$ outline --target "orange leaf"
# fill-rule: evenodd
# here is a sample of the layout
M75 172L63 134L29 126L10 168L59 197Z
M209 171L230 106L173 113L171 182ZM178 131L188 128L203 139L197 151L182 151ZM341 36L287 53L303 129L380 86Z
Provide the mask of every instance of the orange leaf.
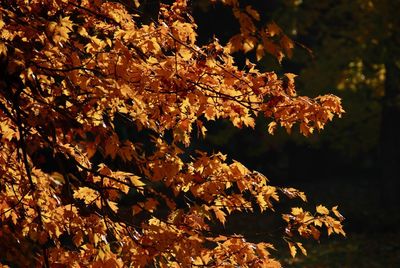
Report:
M213 208L215 214L218 220L224 225L226 221L226 215L221 209L217 208Z

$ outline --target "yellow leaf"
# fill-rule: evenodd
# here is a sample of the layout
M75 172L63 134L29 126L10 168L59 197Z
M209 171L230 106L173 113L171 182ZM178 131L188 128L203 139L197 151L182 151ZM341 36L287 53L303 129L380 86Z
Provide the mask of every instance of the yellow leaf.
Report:
M338 206L334 206L332 209L332 211L339 220L342 221L346 219L342 216L344 215L341 215L337 208L338 208Z
M111 39L107 38L106 37L106 42L109 47L112 47L112 43Z
M64 27L69 28L71 31L72 29L73 25L72 21L71 21L69 16L66 17L62 18L61 17L59 24Z
M139 8L140 7L140 3L139 0L134 0L134 4L136 8Z
M117 213L118 209L118 206L116 202L108 201L108 202L109 207L114 211L112 212Z
M192 265L197 266L203 266L203 262L204 263L202 258L199 256L198 256L193 259L195 260L192 260Z
M294 83L294 78L298 76L297 75L292 73L285 73L285 75L288 79L290 83Z
M55 22L50 22L48 26L48 31L52 33L53 33L53 41L57 43L63 41L68 41L69 35L72 29L73 24L72 21L70 21L69 17L63 17L65 18L61 18L58 24L54 23Z
M307 198L304 192L300 192L299 190L298 195L304 202L307 202Z
M343 234L341 235L346 236L345 231L344 233L343 228L340 222L338 221L334 221L333 228L334 232L338 234Z
M247 115L241 118L243 123L247 126L248 126L252 128L256 127L255 126L255 122L254 118L250 117L252 116Z
M259 193L256 198L257 198L257 202L260 207L261 211L263 211L268 207L268 203L266 202L263 194L261 193Z
M187 61L191 59L192 58L192 54L191 50L190 50L187 48L183 48L179 50L179 54L183 59L183 60Z
M91 203L99 197L99 193L96 191L90 188L86 187L80 187L79 189L74 192L73 197L78 199L82 199L84 202L87 205Z
M208 57L206 61L206 65L211 68L214 68L216 66L216 62L214 58Z
M321 227L323 223L322 222L321 220L317 219L315 219L314 222L315 226L317 226Z
M79 27L78 31L79 35L83 36L84 37L88 37L89 35L84 27Z
M305 192L300 192L300 191L294 188L282 188L282 192L287 196L292 199L293 198L299 197L300 198L305 202L307 202L307 199L305 194L303 193Z
M18 132L14 131L14 130L9 124L9 122L5 121L1 122L0 123L0 132L2 136L2 138L7 139L5 140L11 141L14 137L18 137Z
M268 132L272 135L273 135L276 129L277 125L277 124L274 120L272 123L271 121L268 125Z
M144 185L146 184L141 181L139 176L136 176L134 175L130 177L130 180L132 184L136 187L141 187L146 186Z
M291 256L294 258L296 256L297 252L297 250L295 244L291 242L288 242L288 244Z
M292 207L291 214L296 216L304 213L302 208L294 207L293 209Z
M11 215L11 219L15 226L17 224L18 220L18 214L14 212L16 211L12 210Z
M329 214L329 210L324 206L322 205L318 205L316 208L317 213L321 214L322 215L327 215Z
M148 63L154 65L152 64L157 64L158 62L159 61L155 58L151 56L147 59L147 61Z
M300 249L303 255L307 256L307 252L305 248L303 247L302 243L298 242L296 243L297 245Z
M246 53L252 50L255 46L257 42L258 41L254 38L248 38L244 40L243 45L243 51Z

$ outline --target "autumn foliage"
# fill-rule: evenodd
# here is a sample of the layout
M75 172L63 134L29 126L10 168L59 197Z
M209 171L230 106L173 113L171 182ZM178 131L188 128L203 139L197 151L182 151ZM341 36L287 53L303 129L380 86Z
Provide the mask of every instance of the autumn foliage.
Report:
M312 98L297 95L294 86L294 74L286 74L282 78L273 72L261 72L248 60L245 69L238 68L232 55L235 51L255 51L259 59L267 52L280 59L290 53L293 44L274 23L261 30L253 25L259 18L258 12L249 6L242 7L237 1L225 1L241 25L240 33L223 46L217 39L202 47L196 44L196 26L183 0L177 0L171 5L161 4L159 18L149 23L141 22L140 2L136 1L74 0L1 0L0 8L0 262L6 265L25 267L205 267L280 267L279 262L271 257L272 243L250 243L241 235L218 235L214 226L223 225L232 212L273 211L273 206L282 196L307 201L304 193L292 188L273 187L264 175L248 169L238 161L229 161L223 153L208 154L187 149L194 137L206 135L205 121L227 119L236 127L254 127L257 115L270 119L268 130L272 135L275 128L281 126L289 130L296 125L302 134L307 135L324 127L325 123L343 112L339 98L329 95ZM329 233L344 234L341 223L342 217L334 206L331 210L320 204L313 213L296 207L282 215L287 225L283 235L293 257L297 250L307 254L298 237L311 237L318 240L323 228Z

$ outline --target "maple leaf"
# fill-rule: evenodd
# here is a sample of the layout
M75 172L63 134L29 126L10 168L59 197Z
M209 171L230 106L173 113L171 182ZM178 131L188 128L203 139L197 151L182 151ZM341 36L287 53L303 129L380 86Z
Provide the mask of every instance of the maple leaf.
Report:
M306 195L302 192L294 188L282 188L281 191L290 198L292 199L293 198L298 197L304 201L305 203L307 200Z
M87 187L80 187L79 189L75 191L73 195L74 197L75 198L83 200L86 205L90 204L99 197L99 193L92 189Z
M338 206L334 206L333 208L332 206L332 211L339 220L342 221L345 219L338 210Z
M303 255L307 256L307 252L305 248L303 247L302 243L298 242L296 244L300 249Z
M146 185L146 184L142 182L139 176L132 175L131 177L130 175L130 180L132 184L136 187L142 188L142 187Z
M302 208L296 207L294 208L292 208L291 213L291 214L296 215L294 216L300 215L304 213Z
M329 214L329 210L324 206L322 205L318 205L316 208L317 213L321 214L322 215L327 215Z
M116 202L108 201L108 205L115 214L118 210L118 204Z
M225 211L224 213L221 209L217 208L215 208L213 209L216 217L224 226L226 221L226 216Z
M291 256L294 258L296 256L297 252L297 250L295 244L291 242L288 242L288 246L290 251Z

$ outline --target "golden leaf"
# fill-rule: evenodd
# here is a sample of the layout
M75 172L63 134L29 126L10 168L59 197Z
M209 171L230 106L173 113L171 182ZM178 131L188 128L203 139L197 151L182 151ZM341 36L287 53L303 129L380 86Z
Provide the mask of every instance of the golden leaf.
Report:
M255 38L250 37L246 39L243 42L243 51L246 53L252 50L253 50L257 43L257 39Z
M141 181L139 176L136 176L134 175L129 177L132 184L136 187L141 187L146 186L144 185L146 184Z
M226 217L226 215L221 209L217 208L213 208L216 218L224 225L225 225Z
M134 4L136 8L139 8L140 7L140 3L139 0L134 0Z
M291 242L288 242L288 246L290 251L291 256L294 258L296 256L297 252L297 250L295 244Z
M329 210L324 206L322 205L318 205L316 208L317 213L321 214L322 215L327 215L329 214Z
M7 56L7 48L4 42L0 41L0 56L2 55Z
M268 132L272 135L273 135L276 129L277 125L277 124L274 120L272 123L271 121L268 125Z
M346 220L345 219L338 210L338 206L334 206L333 208L332 206L332 211L337 218L339 218L340 221Z
M254 118L250 117L252 116L247 115L241 118L243 123L246 125L244 126L250 126L248 127L254 128L255 126L255 122Z
M88 205L90 204L99 197L99 193L96 191L90 188L86 187L80 187L78 190L74 191L73 197L79 199L83 200L86 205Z
M307 256L307 252L305 248L303 247L302 243L298 242L296 244L300 249L303 255Z
M291 214L296 216L299 215L300 215L304 213L303 209L298 207L295 207L291 209Z
M117 203L112 201L108 201L108 205L114 213L117 213L118 209L118 205Z
M267 203L263 194L261 193L259 193L256 197L258 205L260 206L261 211L263 211L268 207L268 203Z
M181 56L183 60L187 61L191 59L193 56L192 51L187 48L181 48L179 51L179 55Z

